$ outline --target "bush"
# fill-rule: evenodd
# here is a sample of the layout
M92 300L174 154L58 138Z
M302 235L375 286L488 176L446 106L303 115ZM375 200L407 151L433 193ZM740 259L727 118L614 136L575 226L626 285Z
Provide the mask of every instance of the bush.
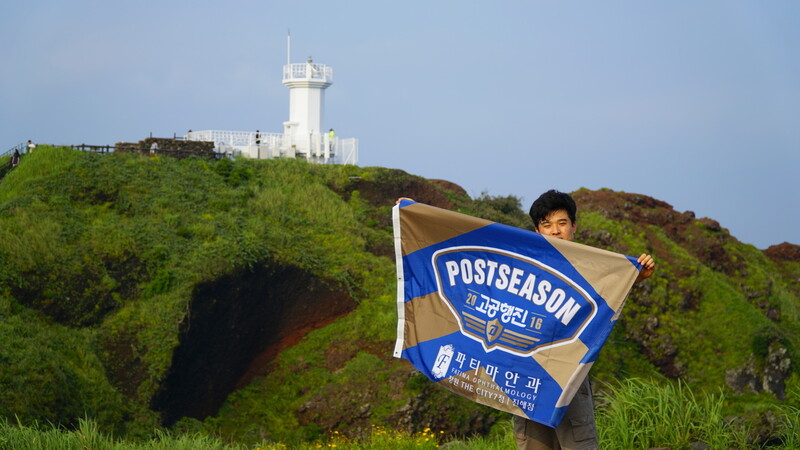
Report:
M104 369L85 333L75 333L70 330L49 324L28 312L3 316L0 322L0 365L0 417L18 421L23 424L46 423L60 424L69 427L75 427L81 417L93 418L104 430L121 432L127 409L122 398L107 381ZM10 299L0 299L4 303L9 303Z

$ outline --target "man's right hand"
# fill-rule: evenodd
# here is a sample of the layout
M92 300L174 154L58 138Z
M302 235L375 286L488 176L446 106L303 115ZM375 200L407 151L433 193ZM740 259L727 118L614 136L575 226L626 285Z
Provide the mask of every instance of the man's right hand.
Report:
M406 197L401 197L397 199L395 204L398 204L403 200L415 201L413 199Z

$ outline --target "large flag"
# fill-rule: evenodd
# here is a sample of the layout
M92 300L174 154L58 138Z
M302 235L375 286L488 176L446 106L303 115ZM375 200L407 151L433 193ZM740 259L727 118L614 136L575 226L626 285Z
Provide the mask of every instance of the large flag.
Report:
M556 427L607 338L641 267L634 258L403 199L393 210L393 218L398 284L398 329L394 356L406 359L429 378L441 386L476 402Z

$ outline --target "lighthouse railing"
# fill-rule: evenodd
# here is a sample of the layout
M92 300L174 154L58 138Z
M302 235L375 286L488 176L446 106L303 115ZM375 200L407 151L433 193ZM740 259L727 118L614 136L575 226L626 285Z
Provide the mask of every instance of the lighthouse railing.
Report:
M279 133L265 133L249 131L204 130L189 132L185 137L186 140L203 141L208 141L213 142L217 145L222 144L228 146L238 147L252 145L256 145L258 140L260 143L275 143L280 142L283 138L283 134Z
M355 165L358 161L358 139L354 138L348 138L344 139L336 138L336 145L333 150L334 154L333 162L340 164L348 164Z
M280 133L265 133L249 131L203 130L189 132L183 139L198 141L209 141L214 143L216 152L229 156L243 154L251 158L263 159L268 158L301 156L314 162L323 163L348 164L358 164L358 138L342 138L336 137L330 143L327 134L313 133L306 138L295 141L294 136Z
M332 82L333 76L333 68L324 64L312 63L296 63L284 65L283 71L283 82L294 80L314 80Z

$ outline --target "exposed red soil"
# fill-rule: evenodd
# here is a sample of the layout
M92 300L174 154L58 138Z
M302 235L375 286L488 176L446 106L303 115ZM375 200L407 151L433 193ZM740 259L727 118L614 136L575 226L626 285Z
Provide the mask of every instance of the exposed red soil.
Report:
M164 422L168 425L183 416L201 419L216 412L230 393L256 376L265 374L270 362L280 350L302 339L309 331L324 325L352 311L357 306L346 288L295 267L277 266L259 266L250 270L244 269L197 287L181 332L179 345L174 353L170 371L152 403L155 410L161 411Z

